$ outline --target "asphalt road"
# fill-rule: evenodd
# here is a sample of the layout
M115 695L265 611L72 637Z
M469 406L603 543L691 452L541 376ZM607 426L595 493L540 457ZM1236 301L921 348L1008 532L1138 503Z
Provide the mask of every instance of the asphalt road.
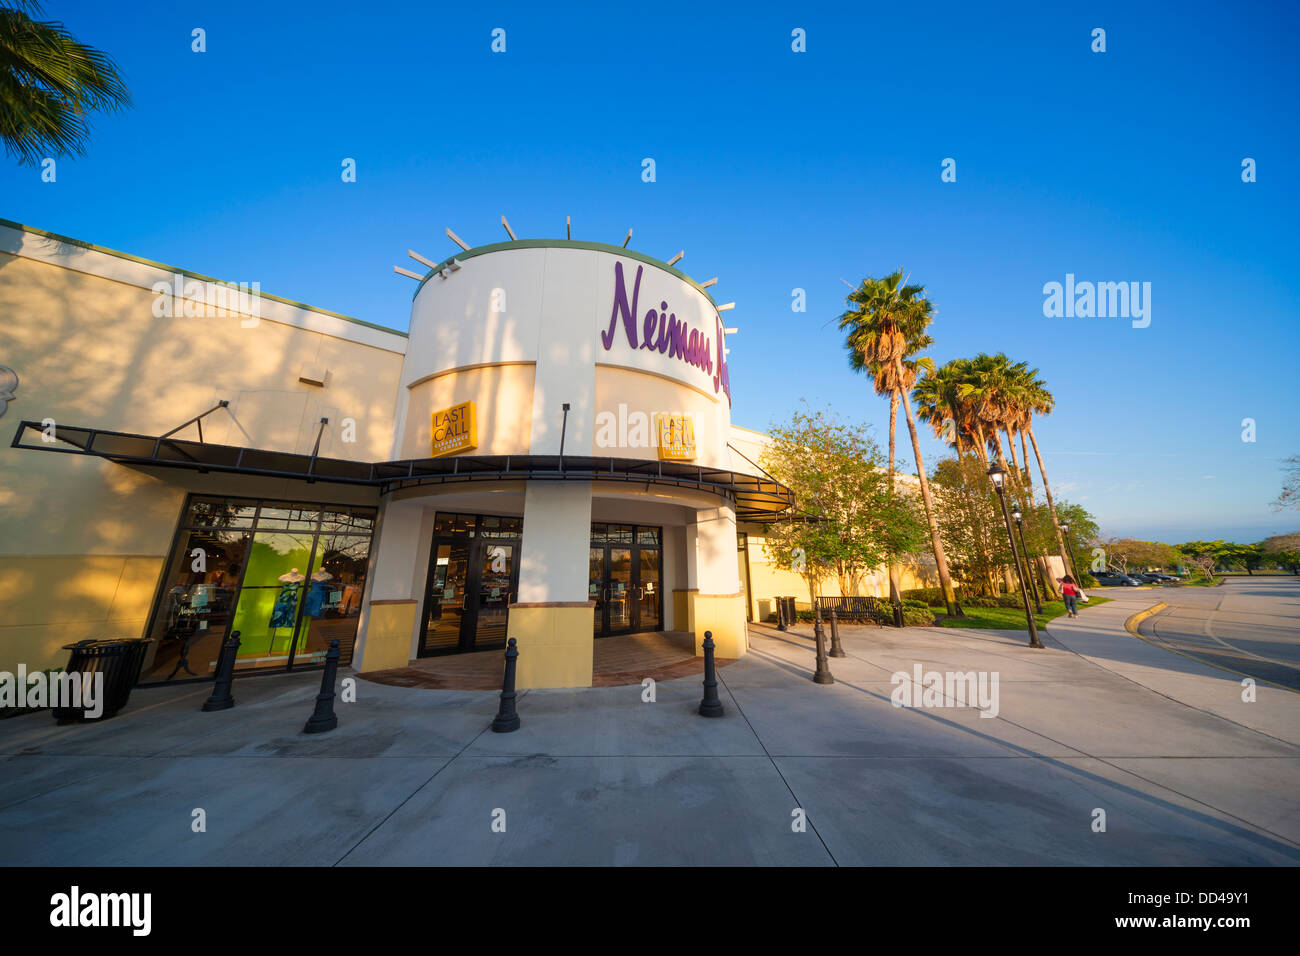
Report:
M1145 637L1165 647L1233 671L1300 692L1300 576L1228 577L1222 586L1205 588L1160 588L1147 593L1153 598L1166 602L1170 606L1142 622L1138 631Z

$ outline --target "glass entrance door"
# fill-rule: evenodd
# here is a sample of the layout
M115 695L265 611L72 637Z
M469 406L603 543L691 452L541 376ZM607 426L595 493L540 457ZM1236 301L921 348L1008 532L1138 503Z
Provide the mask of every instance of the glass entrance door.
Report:
M436 516L419 651L420 657L494 649L505 647L509 606L518 591L518 537L521 527L521 519L490 516L440 514Z
M593 630L596 637L662 629L661 555L659 529L599 523L593 524L589 560L589 598L594 601Z
M606 590L607 617L605 633L610 634L627 632L634 628L634 620L632 548L608 546L606 553L607 581Z
M464 649L485 650L505 646L509 605L512 601L517 579L516 542L480 539L478 567L477 605L472 638L473 647Z
M661 588L661 570L660 549L642 547L639 551L639 570L637 598L638 627L643 630L658 630L662 625L660 606L662 593Z
M425 630L420 650L420 656L460 651L463 620L467 610L467 596L466 585L468 580L471 542L465 539L437 543L434 547L434 558L426 600Z

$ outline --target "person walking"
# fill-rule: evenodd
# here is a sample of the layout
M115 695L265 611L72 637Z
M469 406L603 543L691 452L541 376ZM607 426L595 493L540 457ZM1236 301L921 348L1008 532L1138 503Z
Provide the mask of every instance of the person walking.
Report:
M1081 591L1069 574L1060 579L1062 594L1070 618L1078 618L1078 603Z

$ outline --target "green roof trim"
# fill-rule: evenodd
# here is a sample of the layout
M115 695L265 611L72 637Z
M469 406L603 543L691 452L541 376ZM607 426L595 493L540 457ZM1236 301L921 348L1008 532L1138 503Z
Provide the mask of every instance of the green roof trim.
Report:
M494 243L475 247L449 256L441 262L422 279L413 296L413 300L433 276L455 259L462 261L481 255L512 249L555 248L594 250L637 260L656 267L684 281L706 297L716 309L717 303L703 287L688 275L662 261L641 253L610 244L578 240L548 239L524 239Z
M186 276L200 281L226 284L224 280L98 245L31 226L0 218L0 225L35 234L64 243ZM409 333L373 323L259 290L256 294L261 298L344 320L359 325L405 338L409 338Z

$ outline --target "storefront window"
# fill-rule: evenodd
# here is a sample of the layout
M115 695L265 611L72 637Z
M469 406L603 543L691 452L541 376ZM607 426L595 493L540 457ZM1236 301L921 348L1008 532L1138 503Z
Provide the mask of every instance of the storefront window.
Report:
M332 639L339 639L343 663L350 662L365 581L375 508L332 508L282 501L257 501L196 497L189 504L171 558L149 635L154 639L140 680L147 682L213 677L222 643L231 631L241 632L237 670L283 669L322 661Z
M257 510L255 503L217 498L193 498L190 503L184 523L186 527L205 528L219 528L252 527Z
M211 676L236 603L235 596L253 533L236 529L195 528L182 530L172 554L150 634L154 641L149 645L141 678L142 682ZM212 512L201 511L189 517L204 521L212 516Z
M309 579L318 569L311 566L314 540L313 534L263 532L260 528L254 537L231 629L240 631L241 643L237 660L237 669L283 668L288 664L305 592L310 588Z

